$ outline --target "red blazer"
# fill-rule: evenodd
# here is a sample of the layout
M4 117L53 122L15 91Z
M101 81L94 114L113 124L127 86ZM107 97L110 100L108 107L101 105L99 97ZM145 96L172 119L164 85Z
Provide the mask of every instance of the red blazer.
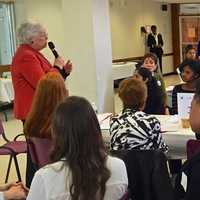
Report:
M14 113L16 118L21 120L25 120L29 111L30 110L34 94L37 84L40 78L46 73L50 71L57 71L41 53L35 50L28 45L21 45L17 50L13 58L11 70L13 84L14 90Z

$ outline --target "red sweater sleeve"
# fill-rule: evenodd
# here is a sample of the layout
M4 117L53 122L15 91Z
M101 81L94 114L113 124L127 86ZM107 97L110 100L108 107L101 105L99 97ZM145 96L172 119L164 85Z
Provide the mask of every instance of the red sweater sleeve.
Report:
M42 61L37 58L34 54L27 54L25 55L24 55L22 60L20 64L20 69L21 73L30 85L34 88L36 88L38 82L43 75L49 71L58 71L50 66L50 65L44 68L42 65L42 64L47 65L47 63L42 63Z

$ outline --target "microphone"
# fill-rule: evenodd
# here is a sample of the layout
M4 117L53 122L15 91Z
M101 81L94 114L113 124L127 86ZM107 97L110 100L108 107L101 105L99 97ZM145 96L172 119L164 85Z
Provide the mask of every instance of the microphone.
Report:
M49 41L51 42L48 42L48 46L52 52L55 57L56 58L60 57L59 56L58 52L55 50L55 46L53 42Z

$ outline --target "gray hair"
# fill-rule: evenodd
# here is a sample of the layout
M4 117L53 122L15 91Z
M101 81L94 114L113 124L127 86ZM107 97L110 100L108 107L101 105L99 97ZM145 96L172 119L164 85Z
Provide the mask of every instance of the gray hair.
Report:
M21 44L31 44L32 40L31 42L32 38L33 38L37 36L41 33L45 32L47 30L39 23L26 22L26 23L21 24L21 25L18 30L17 33L20 45Z

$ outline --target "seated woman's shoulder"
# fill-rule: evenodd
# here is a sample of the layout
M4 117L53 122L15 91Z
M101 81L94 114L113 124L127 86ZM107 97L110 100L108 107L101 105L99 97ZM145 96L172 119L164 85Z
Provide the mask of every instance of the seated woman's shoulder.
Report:
M139 121L144 121L154 123L160 123L156 116L149 114L146 113L141 111L139 111L136 113L137 119L141 120Z
M122 159L112 156L109 155L107 161L107 167L112 171L117 171L119 173L120 170L123 174L124 169L126 172L125 168L126 169L124 161Z
M182 84L178 84L174 86L173 90L178 90L182 89L183 82Z
M127 180L127 176L126 167L124 161L116 157L110 156L108 156L107 162L107 166L111 173L111 177L113 177L110 179L118 179Z
M39 172L39 173L44 175L50 173L57 173L61 171L62 171L63 167L65 164L65 162L63 161L57 161L59 162L55 162L51 164L48 164L38 170L36 173Z
M121 159L114 156L112 156L108 155L107 161L107 165L114 165L120 167L120 166L124 166L124 161Z

